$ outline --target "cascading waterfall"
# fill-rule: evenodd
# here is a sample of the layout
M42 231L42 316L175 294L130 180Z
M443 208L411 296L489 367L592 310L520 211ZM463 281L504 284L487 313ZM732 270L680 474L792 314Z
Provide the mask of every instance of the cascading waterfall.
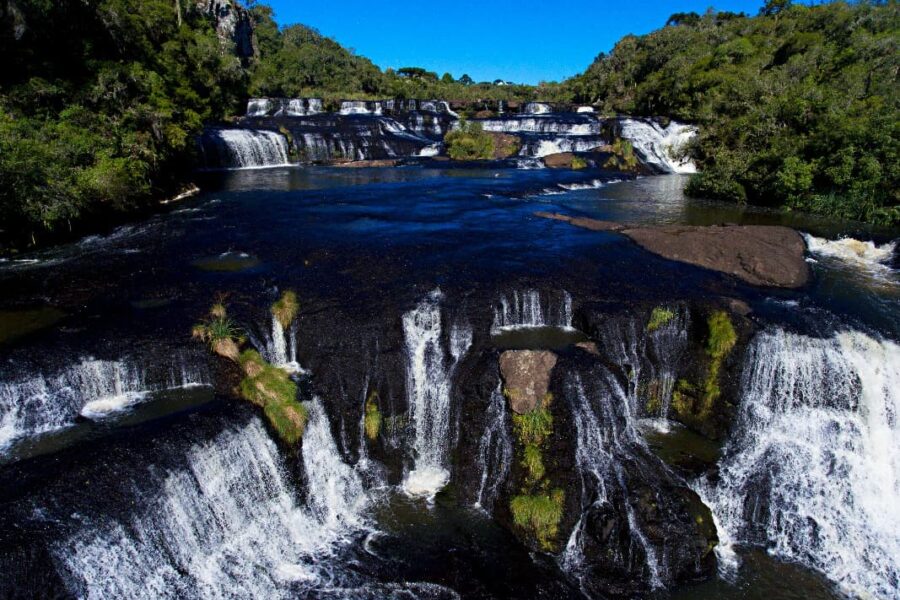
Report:
M263 354L265 359L272 364L292 373L300 372L302 370L297 357L297 334L296 327L292 326L286 331L279 320L272 315L271 330L269 336L265 341Z
M537 102L527 102L523 107L522 112L526 114L544 114L552 112L552 108L549 104Z
M631 538L643 553L650 587L656 589L664 587L660 572L664 567L660 562L655 550L642 531L627 496L629 492L621 458L634 454L633 448L642 444L635 430L635 417L631 410L627 392L605 371L603 393L588 394L580 374L574 374L567 382L566 396L571 404L576 436L576 461L582 484L582 516L573 530L559 561L564 569L578 578L583 561L584 512L593 507L600 507L612 501L614 494L623 494L626 499L624 505Z
M124 518L81 517L78 531L51 548L57 562L61 565L71 592L80 597L176 598L295 597L303 591L333 584L335 565L321 560L365 525L361 512L368 502L361 481L353 469L341 461L320 401L309 403L310 418L303 444L303 463L308 482L308 507L299 506L281 456L257 418L239 428L226 430L208 442L194 443L184 455L183 466L162 472L150 469L125 482L125 492L135 498L136 513Z
M499 488L505 480L512 463L513 453L513 444L510 434L509 418L506 408L507 403L499 384L492 394L485 416L486 425L479 444L479 459L482 469L482 473L476 502L476 506L490 512L499 492Z
M520 291L516 290L510 295L501 296L499 304L495 309L491 333L495 335L505 330L520 328L549 327L557 327L565 329L572 329L572 297L566 290L561 292L558 301L552 295L547 298L546 309L542 304L540 291L534 290Z
M256 168L288 165L290 160L287 139L280 133L272 131L251 129L215 129L206 131L201 140L204 155L207 166L215 168Z
M602 122L596 119L583 117L573 119L571 115L564 118L557 118L550 116L510 116L505 118L496 118L477 120L481 124L484 131L514 133L565 134L575 136L598 135L602 134Z
M465 327L451 327L450 358L442 345L441 302L442 296L440 290L434 290L414 309L403 316L403 326L407 349L407 395L415 432L413 447L415 454L415 464L404 480L403 487L409 495L431 497L447 483L450 474L447 467L450 438L450 404L451 376L455 366L468 349L472 338L471 330Z
M663 173L680 173L689 174L698 172L696 166L689 158L683 156L683 151L697 133L696 127L671 121L667 127L663 127L655 121L631 119L624 119L621 123L621 136L631 142L636 152L644 163Z
M900 596L900 502L900 361L900 346L850 330L823 340L777 330L759 334L746 357L741 404L736 427L720 465L720 477L716 486L700 482L701 494L712 509L725 540L738 544L762 544L779 557L801 562L822 572L851 596L893 598ZM726 565L732 557L727 543L717 550Z
M155 391L208 384L209 379L205 367L188 362L186 358L181 357L159 378L150 377L146 369L133 359L114 361L86 359L53 375L36 374L27 378L0 383L0 450L18 438L34 436L56 430L73 424L79 415L94 419L101 419L113 413L121 411L148 398Z

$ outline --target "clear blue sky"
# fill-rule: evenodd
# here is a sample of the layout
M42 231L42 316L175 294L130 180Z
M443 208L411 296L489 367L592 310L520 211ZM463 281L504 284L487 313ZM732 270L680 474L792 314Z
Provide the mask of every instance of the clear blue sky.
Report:
M536 83L541 80L559 80L583 71L600 51L609 51L617 40L629 33L641 34L662 27L670 14L689 11L704 12L711 4L710 0L601 0L590 2L567 0L498 0L435 2L336 0L260 0L274 8L278 24L304 23L373 60L380 67L420 66L442 74L448 70L456 78L466 72L477 81L500 78L523 83ZM743 11L755 16L764 0L719 0L713 4L718 10Z

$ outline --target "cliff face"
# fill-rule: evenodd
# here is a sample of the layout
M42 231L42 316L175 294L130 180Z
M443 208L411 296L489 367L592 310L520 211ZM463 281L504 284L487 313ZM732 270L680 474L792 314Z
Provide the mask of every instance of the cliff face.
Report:
M230 0L197 0L196 6L198 10L216 19L216 29L221 40L233 42L235 54L243 60L250 59L256 55L256 49L253 34L253 21L249 12L237 2Z

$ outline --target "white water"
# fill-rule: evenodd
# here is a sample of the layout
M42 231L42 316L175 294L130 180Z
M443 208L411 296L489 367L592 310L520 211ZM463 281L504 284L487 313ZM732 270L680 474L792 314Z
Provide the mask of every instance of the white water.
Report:
M289 100L285 113L289 116L306 116L324 113L324 108L322 99L314 98L299 98Z
M268 115L272 108L272 102L268 99L262 98L249 99L246 114L249 117L259 117Z
M522 112L526 114L544 114L552 112L552 109L549 104L537 102L529 102L524 105Z
M576 440L576 460L583 487L582 512L593 506L601 506L610 501L614 490L618 490L627 496L628 490L620 457L632 451L627 446L640 444L635 428L635 419L631 409L627 392L620 387L613 377L606 377L606 387L611 397L589 397L580 375L574 374L569 381L567 397L571 398ZM626 498L626 515L632 540L642 548L651 589L664 588L660 574L661 565L654 549L642 531L630 503ZM564 569L577 576L583 560L582 548L585 523L580 519L572 532L560 560Z
M220 160L216 166L231 168L254 168L289 165L289 155L287 139L281 134L273 131L244 129L223 129L208 133L207 137L212 139L217 146Z
M816 237L808 234L803 234L809 251L817 256L837 260L844 264L868 273L877 277L885 277L891 274L893 270L888 264L893 257L897 245L896 241L878 245L871 241L862 241L847 237L834 240Z
M484 131L511 133L529 133L579 135L600 135L602 131L602 123L596 119L584 117L576 121L571 118L562 119L551 116L508 116L510 117L478 120Z
M515 290L511 295L504 295L500 297L499 304L495 307L491 334L495 335L503 331L520 328L557 327L565 329L572 329L572 297L567 291L561 291L558 297L549 297L543 304L540 292L534 289L522 291Z
M123 410L148 398L153 391L206 384L208 380L204 368L188 365L182 357L172 368L163 382L149 383L146 371L139 363L129 360L111 361L87 359L52 375L34 374L26 378L0 383L0 451L18 438L33 436L60 429L73 424L79 414L95 420Z
M485 414L486 425L479 444L479 459L482 469L482 474L476 501L476 506L490 512L497 497L500 487L506 479L512 462L513 454L513 445L507 424L506 400L503 395L501 387L499 384L492 394L491 399Z
M688 143L697 135L697 128L672 121L666 128L654 121L626 119L622 121L622 137L630 141L636 152L643 162L656 168L664 173L679 173L688 174L697 172L696 165L688 158L681 156Z
M587 152L605 145L607 143L601 136L561 136L549 139L531 140L526 140L522 147L519 154L523 156L542 157L554 154L566 152Z
M263 353L266 360L272 364L290 373L296 373L302 371L297 356L297 349L296 328L292 327L285 331L279 320L272 315L270 336L266 339Z
M403 326L407 349L407 397L415 432L413 447L415 454L414 468L408 473L403 483L404 490L410 495L432 498L449 481L448 452L450 441L450 405L451 375L456 364L465 353L471 343L471 330L463 327L451 327L450 357L441 344L442 331L440 302L443 297L439 289L431 293L414 309L403 316Z
M803 563L824 573L850 596L900 598L900 423L900 346L893 342L876 340L860 332L849 331L821 340L777 330L760 334L747 354L738 424L720 465L721 479L716 487L701 490L717 518L723 542L764 544L775 556ZM717 550L726 565L734 558L729 543Z
M257 419L240 428L224 431L209 442L194 444L186 453L183 467L161 472L151 469L131 482L135 513L126 518L93 518L76 515L81 529L51 549L55 558L68 574L66 580L72 594L88 598L273 598L296 597L298 590L331 585L333 561L322 561L340 545L349 542L353 533L364 525L361 511L368 502L357 474L339 458L321 403L310 403L310 420L303 443L303 461L309 484L309 506L299 507L277 448ZM148 479L158 485L148 487Z
M344 115L355 115L359 114L364 115L381 115L383 110L383 105L379 102L353 101L342 101L339 111L339 114Z

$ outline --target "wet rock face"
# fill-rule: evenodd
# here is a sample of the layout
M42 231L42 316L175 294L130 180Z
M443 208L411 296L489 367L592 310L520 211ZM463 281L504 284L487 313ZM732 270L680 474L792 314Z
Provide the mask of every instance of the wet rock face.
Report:
M513 411L519 414L525 414L535 409L548 393L549 384L551 373L557 362L557 357L554 353L547 351L518 350L504 352L500 357L500 371L505 385L504 392Z

